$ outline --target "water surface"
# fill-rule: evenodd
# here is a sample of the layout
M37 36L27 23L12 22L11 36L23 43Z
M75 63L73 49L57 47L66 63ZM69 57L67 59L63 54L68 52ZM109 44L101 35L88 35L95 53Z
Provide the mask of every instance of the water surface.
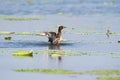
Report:
M33 80L38 80L42 79L45 80L49 79L54 80L71 80L75 79L75 80L79 79L86 80L96 80L98 76L89 74L81 75L64 75L36 73L31 73L27 72L25 73L15 72L14 69L64 69L76 71L80 71L101 70L119 70L120 68L120 63L119 65L120 57L119 59L120 53L120 48L119 50L120 45L117 40L120 40L119 26L120 20L120 1L118 0L91 0L93 1L85 0L64 0L66 1L61 0L57 1L53 0L49 1L40 0L0 0L0 31L5 31L18 33L23 32L29 32L33 35L11 34L6 35L0 34L0 66L1 64L0 71L0 79L3 80L7 80L11 79L16 80L26 79ZM62 41L60 45L58 46L51 46L47 41L47 37L41 36L36 36L35 34L36 32L53 31L57 31L57 25L63 25L67 27L67 28L63 30L63 38L67 41ZM12 56L12 53L18 50L26 50L28 51L33 49L34 53L32 57L18 57ZM67 54L62 57L60 58L62 59L51 57L49 51L50 50L66 51ZM4 19L7 17L37 17L41 18L42 16L42 19L38 20L8 20ZM11 36L13 38L10 40L6 40L3 38L7 36ZM109 31L113 33L108 36L106 34L108 29Z

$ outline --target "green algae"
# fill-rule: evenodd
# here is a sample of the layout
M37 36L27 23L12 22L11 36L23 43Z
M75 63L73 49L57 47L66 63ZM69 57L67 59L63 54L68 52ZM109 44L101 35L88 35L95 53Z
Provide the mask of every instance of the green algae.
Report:
M28 16L30 15L26 16L28 15L20 16L12 16L4 15L0 15L0 19L12 21L20 21L33 20L43 20L44 19L43 16Z
M120 52L110 52L108 53L113 55L114 54L120 54Z
M98 77L97 80L120 80L120 77Z
M101 75L120 75L120 70L91 70L93 71L88 71L88 73L96 74Z
M69 70L63 70L51 69L17 69L19 70L15 70L13 71L20 72L37 72L49 74L81 74L83 73L77 72L76 72Z
M28 20L39 20L43 18L35 17L21 17L9 16L5 16L1 18L5 20L11 20L9 21L15 20L15 21Z
M58 57L63 57L64 55L60 53L52 52L49 53L50 56L55 58Z
M33 35L33 33L29 32L17 32L16 35Z
M4 17L4 20L11 20L9 21L16 20L20 20L18 21L25 20L40 20L40 18L33 18L21 17Z
M120 56L112 56L112 58L120 58Z
M82 74L80 75L85 74L89 74L102 75L120 75L120 70L94 70L81 72L69 70L65 70L51 69L17 69L13 71L20 72L37 72L49 74Z
M0 31L0 34L4 34L2 35L6 34L4 35L10 34L14 34L15 32L4 31Z

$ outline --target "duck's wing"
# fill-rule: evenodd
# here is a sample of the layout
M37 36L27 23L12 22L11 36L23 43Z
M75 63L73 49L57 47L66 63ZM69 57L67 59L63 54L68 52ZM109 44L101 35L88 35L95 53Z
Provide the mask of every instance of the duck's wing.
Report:
M47 36L46 33L47 32L42 32L44 33L38 33L34 35L41 36Z
M35 35L41 36L45 36L49 37L56 36L56 33L54 32L45 32L36 34Z
M55 41L56 37L57 34L54 32L44 32L36 35L43 36L49 37L48 38L48 42L52 43L51 44Z
M50 43L54 43L53 42L56 38L56 33L54 32L49 32L48 35L48 40Z

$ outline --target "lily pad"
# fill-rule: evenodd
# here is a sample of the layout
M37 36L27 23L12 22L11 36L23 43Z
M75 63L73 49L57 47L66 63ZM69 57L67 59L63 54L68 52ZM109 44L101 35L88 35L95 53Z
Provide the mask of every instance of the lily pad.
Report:
M118 43L120 43L120 40L118 40Z
M3 39L7 40L11 40L13 38L11 36L7 36Z
M16 51L11 55L16 56L33 56L33 52L31 51L19 50L17 51Z

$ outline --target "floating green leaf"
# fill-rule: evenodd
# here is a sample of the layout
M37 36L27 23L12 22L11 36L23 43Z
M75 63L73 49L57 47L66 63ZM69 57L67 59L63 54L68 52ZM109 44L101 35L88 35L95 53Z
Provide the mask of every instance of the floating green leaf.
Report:
M7 40L11 40L13 38L11 36L7 36L3 39Z
M33 56L33 52L32 51L28 52L30 51L21 50L17 50L19 51L16 51L11 55L16 56Z

